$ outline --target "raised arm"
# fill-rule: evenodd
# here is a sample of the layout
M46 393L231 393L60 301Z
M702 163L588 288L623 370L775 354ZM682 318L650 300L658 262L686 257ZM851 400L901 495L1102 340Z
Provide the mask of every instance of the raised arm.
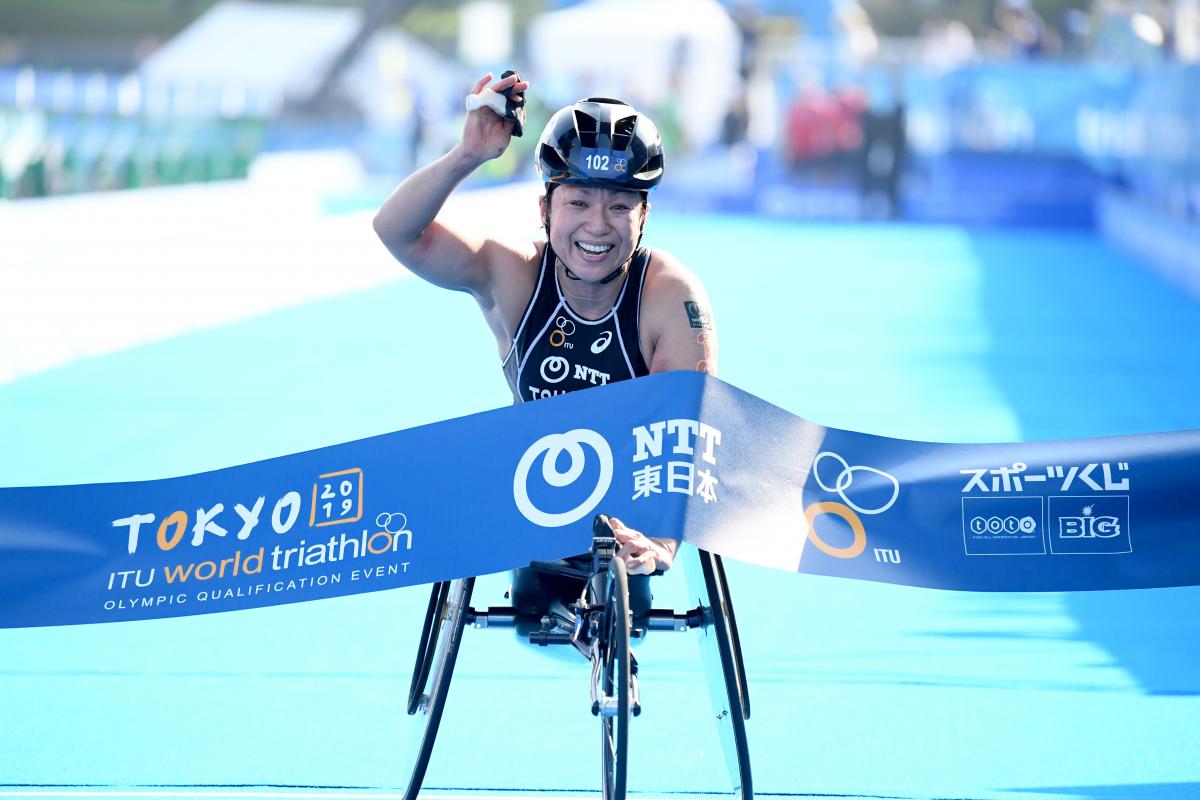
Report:
M467 113L462 140L443 157L413 173L398 186L384 203L374 219L374 229L393 256L420 277L441 287L470 292L481 298L489 294L496 264L512 251L495 241L454 229L438 221L437 216L454 188L483 163L502 154L510 142L513 124L485 106ZM529 84L512 75L493 83L490 90L500 92L511 88L516 96L528 89ZM474 86L472 94L482 94L491 78L489 73Z

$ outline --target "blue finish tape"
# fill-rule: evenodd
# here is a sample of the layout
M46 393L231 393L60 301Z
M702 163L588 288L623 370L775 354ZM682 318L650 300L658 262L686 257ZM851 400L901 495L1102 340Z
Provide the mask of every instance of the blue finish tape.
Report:
M791 571L944 589L996 591L1102 590L1200 584L1200 515L1192 499L1200 486L1200 431L1048 442L956 445L891 439L818 426L700 372L657 375L335 446L196 475L140 482L0 489L0 627L40 626L168 617L281 604L484 574L586 551L594 513L607 513L652 536L673 537L731 558Z

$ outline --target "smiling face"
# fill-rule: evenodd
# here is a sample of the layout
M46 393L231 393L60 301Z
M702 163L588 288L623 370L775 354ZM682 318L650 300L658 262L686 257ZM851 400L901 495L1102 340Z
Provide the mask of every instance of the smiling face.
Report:
M631 258L649 207L638 192L562 184L553 191L550 201L550 244L560 260L582 281L599 282ZM546 213L546 204L543 197L543 219Z

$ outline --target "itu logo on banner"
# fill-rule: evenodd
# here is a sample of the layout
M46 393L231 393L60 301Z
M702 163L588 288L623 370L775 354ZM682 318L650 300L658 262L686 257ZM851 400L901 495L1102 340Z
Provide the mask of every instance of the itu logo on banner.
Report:
M513 493L517 508L527 520L542 527L559 527L571 524L591 514L609 489L613 476L613 456L606 439L594 430L579 428L564 433L546 435L532 444L519 459L514 476ZM531 481L530 473L540 458L541 469ZM560 461L565 461L565 469L560 469Z
M843 456L831 451L822 451L815 456L811 469L811 476L824 492L837 495L842 502L827 501L813 503L806 507L804 512L808 525L808 540L827 555L842 559L856 558L865 551L867 544L867 531L859 515L872 516L882 514L891 509L900 496L900 482L891 474L870 466L852 466ZM875 548L876 561L895 564L901 563L900 550L893 548ZM845 539L843 524L851 535L849 544L830 542L829 534L835 534L837 539ZM818 530L817 520L824 517L834 518L821 523L824 533Z
M1132 552L1129 519L1129 496L1058 496L1049 498L1049 505L1051 529L1051 551L1056 554L1116 554Z
M900 483L894 476L873 467L865 466L852 466L842 457L835 452L826 451L820 453L815 457L812 467L812 474L817 483L824 491L837 494L844 504L860 514L871 515L881 514L891 508L899 497ZM862 507L846 494L854 485L856 472L868 476L868 480L860 479L858 489L864 496L859 498L860 502L872 502L871 507ZM831 485L822 478L823 471L831 473L836 469L836 476ZM835 469L821 466L830 459L838 465ZM869 480L870 475L878 476L874 481ZM865 496L870 493L870 501ZM885 495L887 499L879 502Z

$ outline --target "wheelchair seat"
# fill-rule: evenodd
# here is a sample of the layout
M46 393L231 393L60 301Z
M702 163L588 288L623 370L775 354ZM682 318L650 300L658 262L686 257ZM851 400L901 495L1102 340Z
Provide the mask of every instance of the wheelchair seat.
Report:
M591 554L582 554L551 562L534 562L527 566L513 570L509 599L518 616L518 634L525 634L540 627L542 617L551 611L556 600L568 607L578 600L589 577L591 568ZM653 601L649 574L628 577L629 597L634 626L638 627L648 617Z

